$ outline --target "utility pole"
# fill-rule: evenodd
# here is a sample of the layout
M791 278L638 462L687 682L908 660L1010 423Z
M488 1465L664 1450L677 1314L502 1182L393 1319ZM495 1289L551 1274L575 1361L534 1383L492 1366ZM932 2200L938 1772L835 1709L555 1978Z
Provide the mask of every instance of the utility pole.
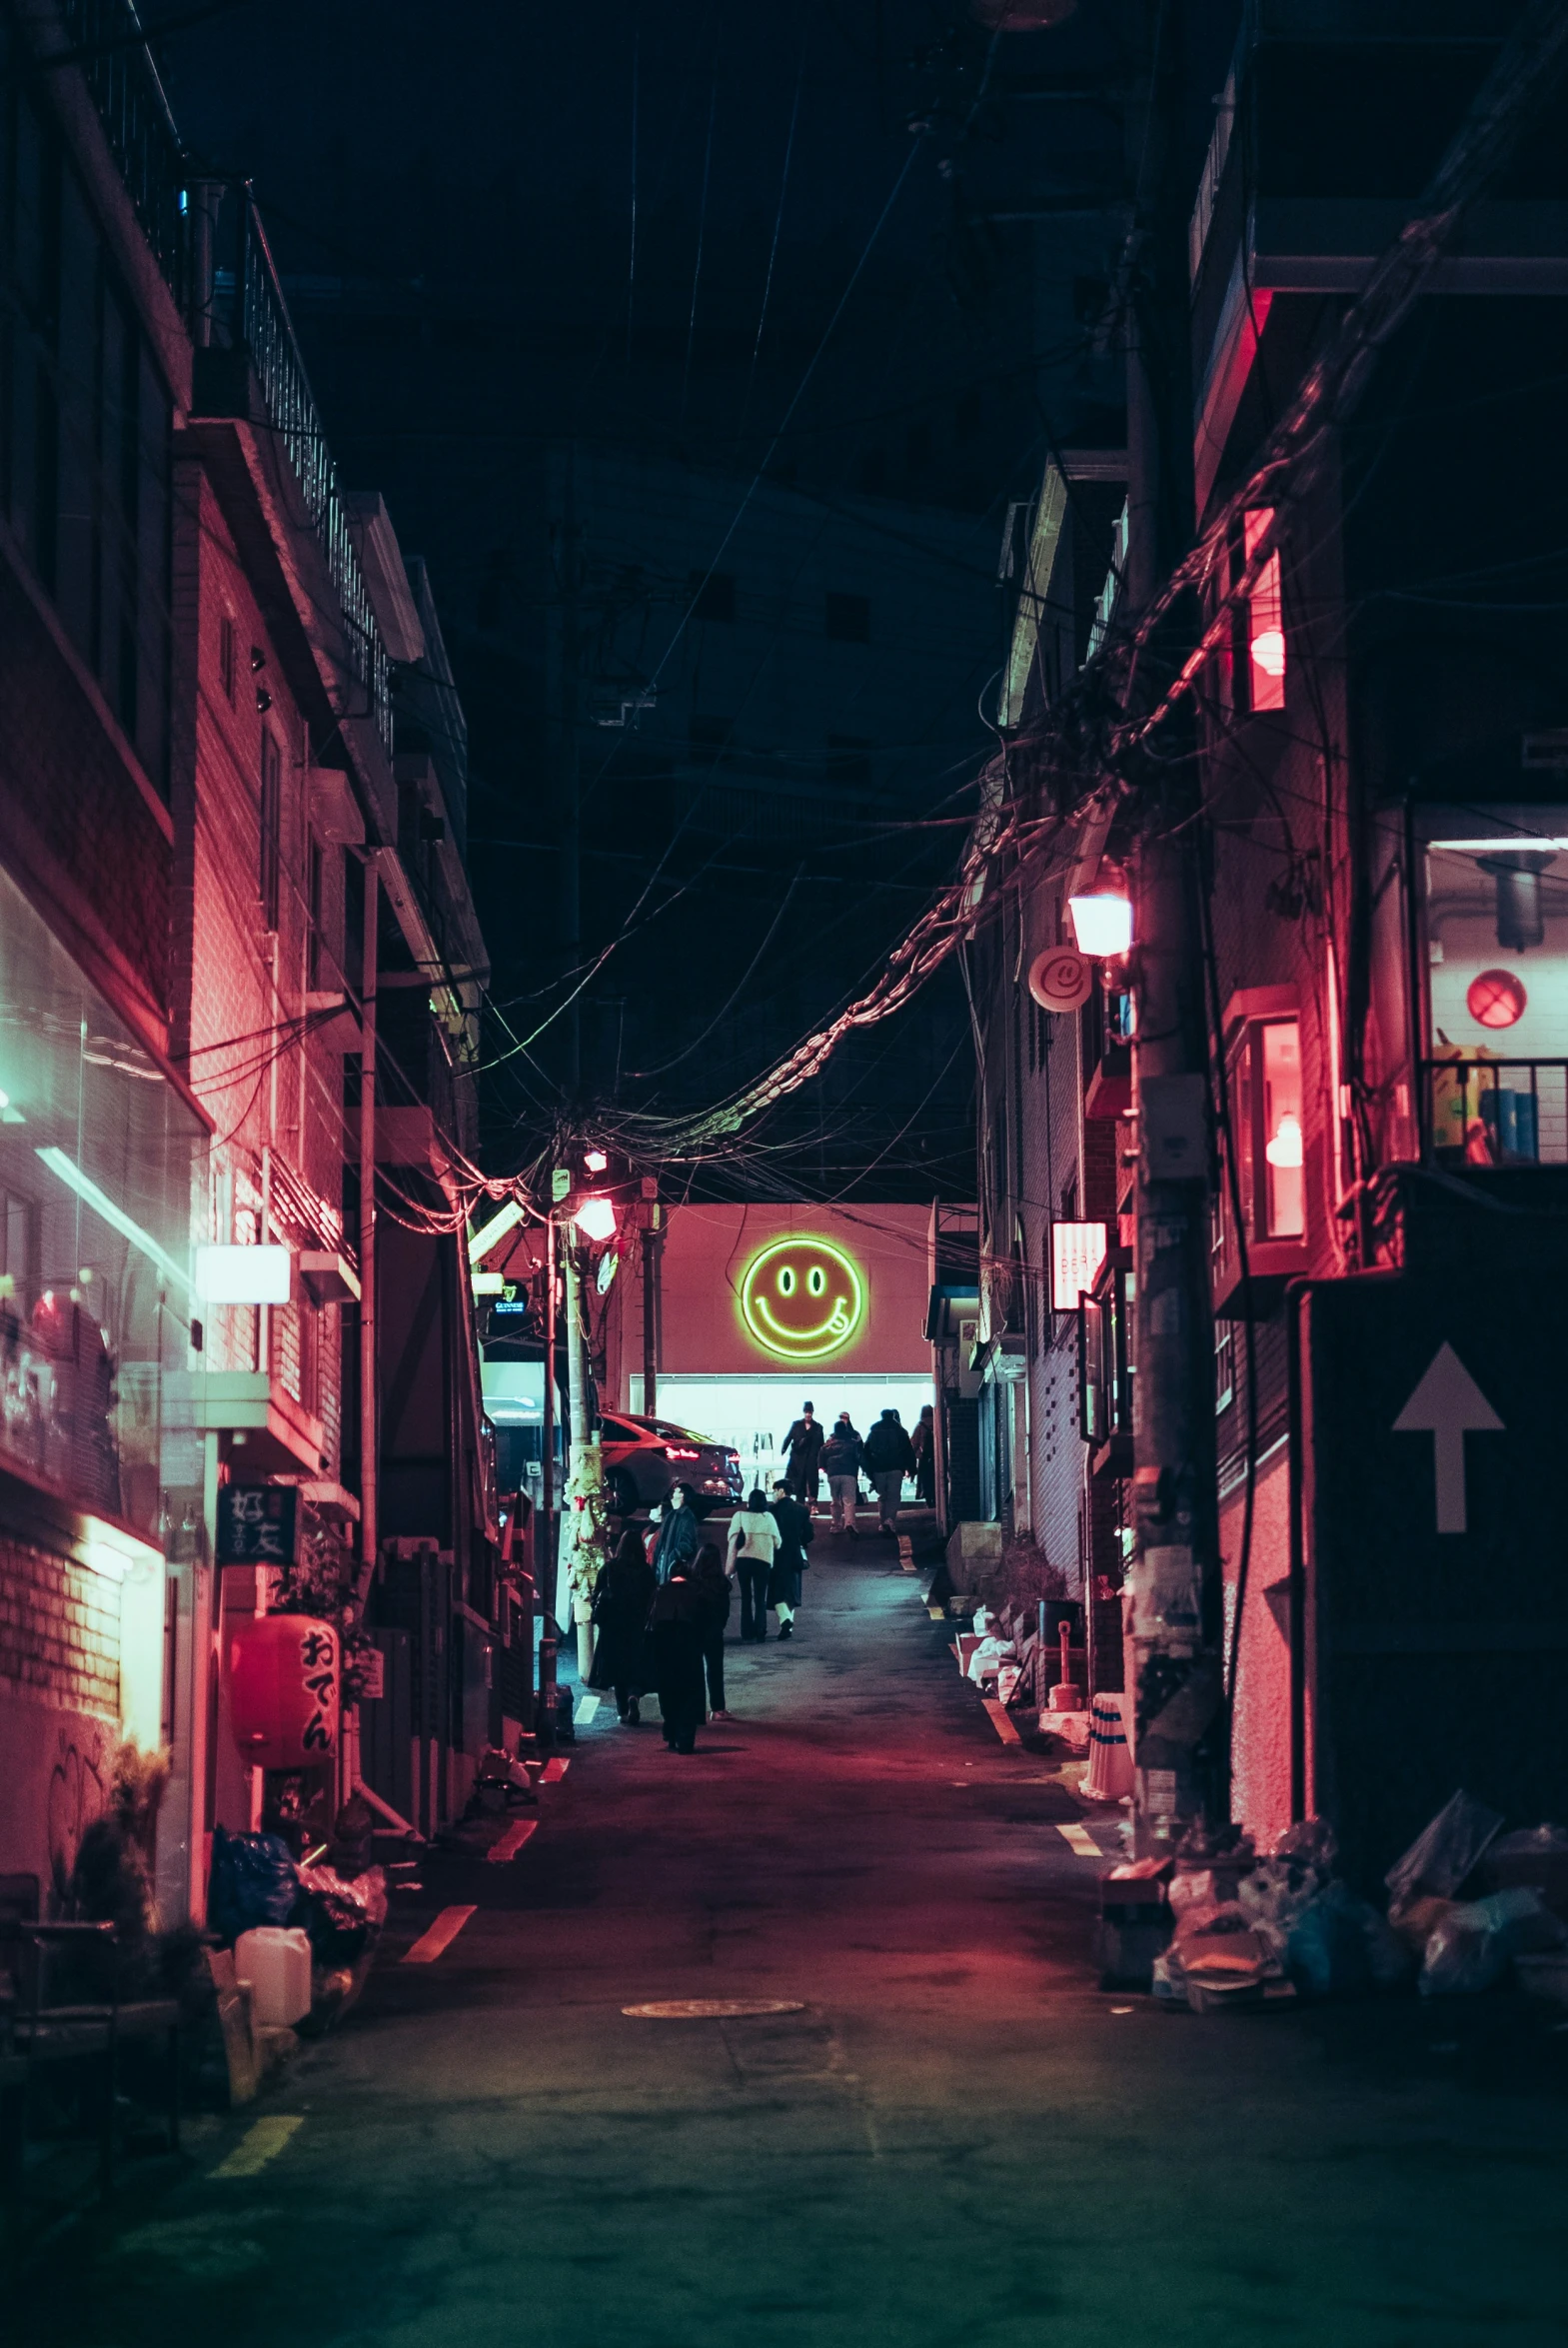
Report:
M563 982L572 993L565 1012L566 1056L564 1087L569 1101L576 1101L581 1085L581 998L576 991L582 951L581 753L579 700L581 656L579 607L580 531L577 516L575 442L567 441L560 555L561 635L560 899Z
M1208 1042L1194 770L1189 758L1164 764L1143 801L1134 879L1137 1357L1133 1481L1134 1555L1130 1582L1136 1826L1141 1849L1167 1848L1194 1819L1222 1820L1228 1809L1223 1712L1223 1602L1218 1540L1209 1241ZM1181 99L1179 11L1158 16L1130 268L1128 312L1128 552L1122 591L1122 616L1133 623L1183 550L1191 529L1190 406L1183 371L1187 293L1182 212L1173 175Z
M661 1204L656 1197L647 1197L646 1193L657 1185L644 1177L646 1223L642 1231L643 1307L643 1411L646 1416L656 1415L658 1376L661 1254L663 1239Z
M553 1185L551 1211L546 1223L544 1326L545 1348L542 1412L542 1467L540 1520L535 1546L536 1608L551 1626L540 1633L537 1732L554 1735L557 1641L555 1616L557 1573L553 1527L557 1329L556 1205L560 1197L559 1176Z

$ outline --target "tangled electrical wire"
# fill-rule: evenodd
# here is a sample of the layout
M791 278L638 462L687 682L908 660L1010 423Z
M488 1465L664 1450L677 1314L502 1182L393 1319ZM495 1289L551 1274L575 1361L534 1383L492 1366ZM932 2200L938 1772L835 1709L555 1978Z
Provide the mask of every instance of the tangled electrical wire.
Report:
M1007 747L980 774L981 805L956 876L892 951L873 985L747 1088L701 1116L673 1121L623 1116L618 1122L625 1141L670 1159L700 1158L816 1076L845 1036L898 1012L971 933L998 872L1037 872L1049 849L1131 795L1165 721L1195 691L1283 536L1287 517L1319 482L1336 438L1368 388L1378 356L1410 313L1473 204L1525 130L1549 105L1568 66L1568 12L1555 0L1530 0L1411 218L1346 310L1251 469L1130 625L1109 631L1099 654L1051 707L1037 736L1010 745L1028 776L1024 791L1015 790ZM1139 675L1159 641L1193 602L1207 615L1175 673L1146 707ZM1244 515L1264 517L1249 535L1245 561L1233 570L1230 551ZM1036 813L1042 778L1050 805Z

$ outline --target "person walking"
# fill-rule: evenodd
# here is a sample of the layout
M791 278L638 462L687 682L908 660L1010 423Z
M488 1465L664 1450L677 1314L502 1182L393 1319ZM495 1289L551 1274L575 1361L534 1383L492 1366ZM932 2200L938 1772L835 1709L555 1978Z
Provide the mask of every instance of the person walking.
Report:
M888 1537L896 1535L898 1510L903 1480L915 1467L915 1453L895 1407L883 1408L877 1423L870 1431L863 1446L863 1463L878 1496L878 1532Z
M831 1510L831 1530L857 1537L856 1512L859 1494L859 1475L863 1446L846 1410L840 1412L824 1443L821 1455L821 1466L827 1476Z
M701 1626L709 1712L713 1719L728 1720L733 1716L727 1709L724 1670L724 1640L731 1609L731 1585L719 1547L709 1540L699 1548L694 1564L694 1577L702 1597L703 1609Z
M690 1562L680 1561L656 1592L649 1620L655 1680L662 1715L665 1741L671 1749L688 1755L695 1751L698 1728L706 1713L703 1646L704 1598Z
M768 1587L780 1537L778 1522L768 1508L766 1493L759 1486L750 1493L745 1509L735 1513L730 1526L728 1563L738 1574L742 1598L741 1640L767 1640Z
M597 1633L589 1685L603 1691L613 1690L620 1719L630 1725L640 1721L640 1698L652 1684L647 1628L649 1611L658 1585L639 1530L629 1524L620 1533L610 1557L598 1578L593 1600L593 1619Z
M701 1527L686 1486L675 1482L662 1512L653 1558L657 1579L662 1584L670 1578L677 1563L689 1567L701 1542Z
M780 1540L769 1581L768 1599L780 1616L780 1640L792 1639L794 1613L801 1601L801 1574L808 1564L805 1552L814 1534L810 1509L792 1497L784 1479L777 1481L770 1511L779 1528Z
M808 1399L803 1403L801 1416L790 1425L784 1439L784 1478L791 1494L809 1507L813 1507L818 1493L821 1455L824 1441L823 1431L814 1416L813 1404Z
M935 1449L933 1404L924 1404L921 1409L919 1419L910 1437L915 1459L915 1477L917 1496L926 1506L935 1506Z

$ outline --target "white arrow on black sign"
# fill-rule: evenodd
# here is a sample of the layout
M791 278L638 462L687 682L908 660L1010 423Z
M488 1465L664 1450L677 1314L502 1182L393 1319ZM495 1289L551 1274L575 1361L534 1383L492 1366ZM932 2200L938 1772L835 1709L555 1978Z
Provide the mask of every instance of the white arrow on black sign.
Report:
M1464 1439L1467 1431L1505 1431L1504 1425L1452 1347L1445 1340L1392 1425L1395 1432L1429 1432L1433 1435L1436 1488L1436 1528L1439 1533L1465 1533L1467 1522Z

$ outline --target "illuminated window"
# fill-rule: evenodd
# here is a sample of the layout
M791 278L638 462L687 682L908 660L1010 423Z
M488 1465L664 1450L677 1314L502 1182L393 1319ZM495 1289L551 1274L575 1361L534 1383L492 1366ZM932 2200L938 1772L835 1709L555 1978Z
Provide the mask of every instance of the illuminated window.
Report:
M1277 548L1269 554L1245 603L1245 663L1249 707L1254 714L1285 708L1286 643L1283 620L1280 556ZM1254 509L1244 516L1243 560L1249 563L1262 534L1274 521L1273 509Z
M1232 1048L1230 1067L1231 1111L1243 1211L1250 1241L1303 1237L1305 1225L1304 1140L1300 1026L1296 1018L1248 1020Z
M261 740L261 775L259 863L259 893L262 903L264 928L271 933L279 928L281 893L281 757L275 737L264 727Z

